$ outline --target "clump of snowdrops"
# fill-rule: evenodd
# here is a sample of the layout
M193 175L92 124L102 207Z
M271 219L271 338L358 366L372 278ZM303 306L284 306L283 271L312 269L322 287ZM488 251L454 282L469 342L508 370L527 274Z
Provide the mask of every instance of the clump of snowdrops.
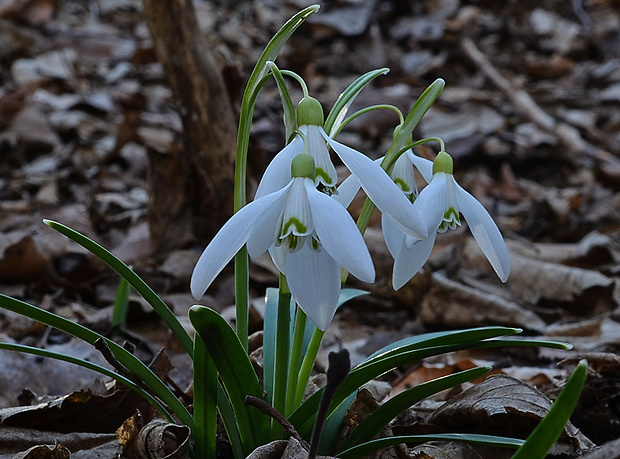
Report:
M342 421L358 390L366 383L403 364L456 350L508 346L535 346L568 349L569 344L509 338L521 330L507 327L485 327L412 336L387 346L351 369L346 351L330 355L327 386L305 400L304 395L322 339L340 304L367 292L341 287L349 274L368 284L375 280L375 268L362 236L375 209L380 210L383 236L394 261L392 283L397 290L418 273L430 255L437 234L454 229L465 221L502 283L509 278L510 260L502 235L484 207L454 180L452 160L440 138L411 139L413 130L443 90L444 80L438 79L424 91L406 115L391 105L370 106L348 116L348 110L360 90L389 69L370 70L346 87L326 117L321 103L310 95L303 79L293 72L277 68L275 61L281 48L298 27L320 8L312 5L293 16L269 42L249 78L242 102L236 156L235 213L209 244L198 261L191 280L191 293L199 300L222 269L235 258L236 330L216 311L203 306L192 306L188 315L196 333L192 338L164 302L123 262L95 242L60 223L45 220L46 224L92 252L122 276L114 322L119 323L130 285L161 316L194 363L194 402L189 408L141 361L119 344L87 328L17 299L0 294L0 305L79 338L112 355L113 370L77 358L23 345L0 342L0 349L25 352L72 362L110 377L136 391L157 408L163 419L190 427L193 439L192 454L198 458L216 458L217 419L223 424L235 458L244 458L261 445L293 436L309 444L309 457L324 454L353 459L396 443L425 441L430 439L464 441L516 449L515 457L543 457L559 436L578 399L587 369L585 362L579 364L547 416L527 441L511 438L469 434L395 437L372 440L399 413L427 396L487 374L491 367L477 367L423 383L395 396L362 421L336 449L334 442ZM252 117L259 92L274 81L281 96L286 144L267 167L252 202L246 203L246 162ZM267 251L281 274L279 289L267 289L263 350L262 385L248 356L248 255L255 258ZM376 110L391 110L396 114L392 145L378 162L336 140L342 129L355 118ZM347 208L360 189L368 196L357 221L353 220ZM412 149L430 141L440 148L433 162L417 156ZM334 152L351 173L339 186L330 151ZM286 80L300 86L304 97L294 106ZM419 192L413 177L416 168L428 184Z

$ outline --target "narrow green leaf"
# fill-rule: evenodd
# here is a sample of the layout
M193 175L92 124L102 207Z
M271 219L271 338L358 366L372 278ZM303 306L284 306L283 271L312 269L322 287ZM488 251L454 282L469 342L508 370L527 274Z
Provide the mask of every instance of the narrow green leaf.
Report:
M365 365L379 358L385 358L395 354L421 347L428 347L434 345L446 345L473 342L477 342L501 336L511 335L521 333L521 329L506 327L480 327L476 328L460 330L436 332L418 335L402 339L392 343L375 352L362 362L359 366Z
M477 367L439 378L420 384L405 391L393 397L379 407L359 424L357 428L349 435L339 447L339 451L344 451L364 441L369 438L373 438L393 419L397 416L404 410L416 403L432 395L444 390L482 376L490 371L492 367L486 366L484 367Z
M268 71L267 62L270 61L275 62L280 51L285 44L298 27L309 17L320 9L319 4L309 6L299 12L289 19L272 38L266 46L258 60L249 79L244 95L244 100L247 95L253 94L257 87L258 83Z
M403 148L406 144L410 143L411 135L413 131L426 113L438 97L445 86L445 81L441 77L432 83L420 96L415 103L407 116L395 137L392 144L381 165L385 170L390 171L397 158L395 154Z
M523 444L523 440L506 437L474 434L435 434L431 435L420 435L398 436L373 440L349 449L339 454L338 457L342 459L354 459L363 457L375 451L395 445L403 443L419 443L429 441L442 441L463 442L494 447L510 448L515 449ZM529 456L532 458L541 456Z
M441 340L441 334L434 333L425 335L426 339L419 341L414 345L410 342L406 345L385 352L375 356L355 367L337 391L332 404L331 411L337 407L343 400L365 383L398 366L424 358L460 350L506 346L523 346L546 347L566 349L566 345L562 343L539 341L498 339L479 341L470 338L477 334L475 329L463 331L461 335L457 332L445 332L445 340ZM318 406L321 391L320 390L304 402L291 416L289 420L293 423L302 436L309 434L312 422L312 418ZM479 336L487 336L501 333L502 327L488 327L480 330ZM504 329L503 333L508 334L510 330L519 331L515 329Z
M121 278L117 291L113 307L113 312L110 327L112 333L118 332L121 327L125 325L128 311L129 297L131 289L127 281L123 278Z
M165 384L140 360L121 346L97 333L83 326L62 317L0 293L0 307L40 322L83 340L94 346L97 339L103 339L117 360L137 377L159 397L174 413L182 422L193 430L193 418L187 409Z
M194 338L193 394L194 434L194 447L195 457L209 459L214 459L216 455L217 411L217 395L219 387L217 370L199 335Z
M157 294L130 268L118 258L102 246L76 231L60 223L48 220L43 220L47 225L64 235L88 250L107 264L133 287L136 292L143 297L168 326L172 332L179 340L183 347L190 357L193 355L193 341L174 314Z
M285 136L286 142L290 141L293 133L297 127L296 124L296 118L295 109L287 86L282 74L276 65L272 62L268 62L268 67L271 71L277 85L279 92L283 108L283 120L285 128Z
M569 420L576 406L581 394L587 376L588 368L587 360L581 360L571 375L547 414L542 420L515 454L512 459L519 459L542 458L547 455L561 434Z
M369 72L359 77L344 90L340 95L329 113L324 125L324 128L330 137L334 137L339 130L341 124L344 120L350 106L356 97L363 88L374 79L389 72L389 68L381 68Z
M243 401L249 395L263 399L263 396L259 381L248 356L235 332L222 316L212 309L202 306L192 306L189 310L189 317L192 324L203 341L206 349L214 362L226 391L234 412L245 455L260 445L267 442L269 438L269 426L270 420L268 416L252 407L246 406Z
M155 407L170 423L175 421L163 405L159 401L146 391L132 381L123 376L100 365L64 354L29 346L11 343L0 342L0 349L11 351L27 353L41 356L71 363L91 370L116 380L126 386L133 390L144 398Z

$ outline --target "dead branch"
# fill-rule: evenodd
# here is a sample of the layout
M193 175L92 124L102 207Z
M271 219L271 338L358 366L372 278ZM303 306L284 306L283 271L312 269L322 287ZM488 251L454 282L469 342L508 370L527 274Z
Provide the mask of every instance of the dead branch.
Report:
M462 48L466 54L482 72L509 100L517 108L532 122L545 131L556 137L565 149L566 159L573 163L583 162L584 158L589 158L607 175L617 176L620 171L620 161L608 152L601 149L583 139L578 130L572 126L557 120L543 110L531 97L526 91L511 82L502 75L476 46L470 38L464 37L461 43Z
M192 0L143 0L144 9L157 57L163 67L174 94L184 129L184 152L154 152L150 155L151 171L149 182L150 201L149 206L149 219L155 250L178 246L196 239L203 242L210 239L228 218L233 210L233 184L236 124L222 75L207 41L200 31Z

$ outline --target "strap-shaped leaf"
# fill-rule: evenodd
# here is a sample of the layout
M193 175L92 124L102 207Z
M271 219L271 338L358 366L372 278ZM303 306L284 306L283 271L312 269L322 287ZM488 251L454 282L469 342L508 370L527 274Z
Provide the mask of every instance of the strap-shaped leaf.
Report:
M462 442L495 447L509 448L516 449L523 443L523 440L505 437L475 434L435 434L431 435L415 435L390 437L374 440L351 448L339 454L338 457L342 459L354 459L365 456L375 451L395 445L403 443L419 443L429 441L445 441ZM539 457L543 456L530 456L530 458Z
M451 375L438 378L418 385L400 393L381 405L358 425L358 426L343 442L339 447L339 451L343 451L361 443L369 438L373 438L393 419L406 409L416 403L432 395L471 380L482 376L490 371L493 367L487 366L465 370Z
M515 454L512 459L519 459L542 458L546 456L561 434L572 414L580 397L586 378L588 370L588 365L586 360L581 360L571 375L547 414L542 420Z
M117 257L100 245L78 232L62 224L48 220L43 220L47 225L74 241L95 255L107 264L133 287L136 292L143 297L145 301L149 304L162 319L181 343L183 347L191 358L193 354L193 342L189 335L174 314L157 294L128 266Z
M447 332L445 341L441 341L441 333L426 334L427 339L418 342L415 346L410 344L394 349L376 356L354 368L346 379L338 389L331 406L330 413L351 394L364 384L386 372L406 363L410 363L423 358L459 350L508 346L524 346L545 347L561 349L571 349L567 344L547 341L508 339L491 339L480 341L466 339L476 335L476 330L465 330L459 337L458 332ZM302 436L308 435L312 424L312 418L317 409L322 391L318 391L304 402L291 416L289 420L293 423ZM499 335L502 327L497 327L495 336ZM481 334L486 334L491 330L482 330Z
M189 317L192 324L204 343L205 348L214 362L233 409L245 455L269 439L269 416L243 403L247 395L263 398L262 390L257 376L247 354L235 332L222 316L212 309L202 306L192 306L189 311Z
M19 300L0 294L0 307L40 322L83 340L94 346L98 339L104 340L116 359L155 393L175 414L182 422L193 430L193 418L187 409L163 382L140 360L121 346L97 333L81 325L57 315Z
M214 459L216 455L217 411L217 395L219 387L217 370L203 343L202 339L197 335L194 340L193 393L193 409L195 430L194 439L194 452L196 457L208 459Z
M345 89L340 95L329 113L324 125L324 128L330 137L335 137L341 125L345 118L349 108L360 91L369 83L378 76L383 75L389 72L389 68L381 68L366 73L358 78Z
M277 85L279 92L283 108L283 120L285 128L285 137L287 143L292 140L292 135L297 127L295 111L287 85L282 74L274 62L268 62L267 64L272 73Z
M91 362L61 353L24 345L0 342L0 349L31 354L41 356L74 364L91 370L114 379L138 393L150 403L157 408L160 413L170 422L175 422L172 417L161 403L149 393L129 379L107 368Z

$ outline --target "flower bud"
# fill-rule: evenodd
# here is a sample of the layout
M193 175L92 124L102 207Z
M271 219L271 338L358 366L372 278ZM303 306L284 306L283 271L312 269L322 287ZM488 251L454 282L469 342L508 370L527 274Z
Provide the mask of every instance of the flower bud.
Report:
M297 120L299 126L310 125L317 125L322 126L324 122L324 116L322 107L320 103L317 99L310 97L304 97L299 103L297 109Z

